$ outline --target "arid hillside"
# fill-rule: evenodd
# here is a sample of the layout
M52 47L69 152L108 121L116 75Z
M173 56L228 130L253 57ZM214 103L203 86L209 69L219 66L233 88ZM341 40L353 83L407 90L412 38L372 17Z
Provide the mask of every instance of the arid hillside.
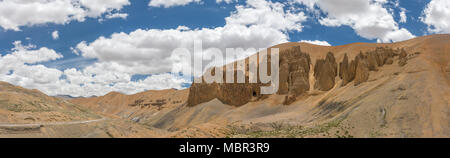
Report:
M37 90L30 90L26 89L3 82L0 82L0 123L24 123L47 122L75 121L80 120L87 120L91 119L102 118L100 116L90 113L88 109L81 106L78 106L65 100L60 99L48 96L41 92Z
M102 114L107 116L127 119L132 120L136 122L140 122L143 120L148 120L149 117L153 117L161 113L167 112L172 110L180 106L185 105L187 98L188 90L181 90L169 89L171 90L152 91L148 91L140 93L133 95L126 95L116 92L112 92L104 96L91 98L82 98L70 100L72 102L76 104L83 105L89 108Z
M4 83L0 83L0 121L12 123L52 122L102 119L98 123L55 127L50 130L41 130L41 135L25 135L29 137L151 137L450 137L450 63L450 35L431 35L391 44L359 43L331 47L313 45L305 43L287 43L273 46L280 49L280 87L278 93L270 95L261 95L259 89L265 85L260 83L232 84L225 83L201 84L194 83L189 89L177 90L148 91L132 95L126 95L115 92L100 97L69 99L67 101L46 96L40 92L27 90ZM73 132L77 128L82 129L76 134L60 134Z
M29 90L0 81L0 138L5 137L32 137L61 137L63 138L72 137L156 137L162 134L156 134L157 129L153 130L134 123L131 121L111 119L100 115L85 107L77 105L65 100L54 97L50 97L37 90Z

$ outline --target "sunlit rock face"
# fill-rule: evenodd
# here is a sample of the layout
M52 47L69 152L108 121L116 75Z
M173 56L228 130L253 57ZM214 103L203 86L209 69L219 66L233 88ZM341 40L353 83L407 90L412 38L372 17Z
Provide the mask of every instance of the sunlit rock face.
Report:
M314 87L318 90L325 91L331 90L334 87L335 83L335 79L338 73L338 69L337 65L336 60L333 53L329 52L326 57L325 59L318 59L316 62L314 69L314 76L316 80Z
M283 104L288 105L296 101L298 96L306 94L310 89L310 72L311 66L313 66L314 75L314 90L329 91L335 87L338 75L342 81L341 86L345 86L349 83L354 81L355 86L368 81L370 73L370 71L379 71L378 68L388 64L393 64L394 58L400 54L399 65L406 63L407 55L404 50L394 50L390 48L378 47L373 51L361 52L356 56L354 60L349 61L347 54L345 54L343 60L338 64L333 52L329 52L324 59L317 59L314 65L312 65L310 56L309 54L303 52L299 46L280 51L279 72L279 86L277 95L284 95L284 99ZM240 73L245 75L245 83L236 83L236 78L234 83L193 83L189 91L188 106L193 106L210 101L216 98L225 104L236 106L241 106L250 102L266 99L268 95L261 94L261 87L269 85L263 84L258 79L257 83L249 83L249 58L245 59L246 71L234 70L235 77ZM223 66L224 82L226 79L226 66ZM216 68L212 68L211 73L215 74ZM237 62L230 64L237 67ZM259 64L255 66L259 68Z
M261 86L267 86L267 84L262 84L258 79L258 83L249 83L248 73L249 61L246 59L247 68L245 73L246 77L246 83L214 83L208 84L204 82L202 83L193 83L190 90L188 101L188 106L193 106L210 101L216 98L228 105L240 106L252 101L263 99L268 95L261 95ZM280 52L280 58L279 87L278 94L290 96L292 101L286 102L287 105L290 102L295 101L295 97L309 91L309 75L311 60L308 54L302 53L300 47L294 47ZM239 73L244 73L235 71L235 76ZM224 75L226 71L224 67Z

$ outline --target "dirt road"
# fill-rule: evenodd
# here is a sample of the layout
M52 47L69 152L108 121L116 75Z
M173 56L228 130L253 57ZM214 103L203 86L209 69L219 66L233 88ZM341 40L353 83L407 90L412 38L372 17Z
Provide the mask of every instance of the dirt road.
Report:
M4 128L21 127L36 127L52 125L66 125L83 124L87 124L96 122L105 121L106 119L107 118L103 118L101 119L94 120L78 121L60 122L42 123L24 124L18 124L4 123L0 123L0 128Z

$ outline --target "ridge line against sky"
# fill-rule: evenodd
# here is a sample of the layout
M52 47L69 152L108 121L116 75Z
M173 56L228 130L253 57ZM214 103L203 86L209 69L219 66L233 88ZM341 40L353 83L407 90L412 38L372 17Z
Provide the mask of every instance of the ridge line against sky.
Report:
M419 1L393 0L348 0L344 1L328 0L213 0L209 1L205 0L37 0L33 1L15 0L2 0L0 4L0 80L31 89L38 89L49 95L94 96L100 96L113 91L130 94L152 89L185 88L190 85L190 77L179 73L170 73L173 65L180 67L190 66L189 62L183 61L181 56L174 56L169 53L178 46L192 49L194 40L202 40L204 48L214 47L222 49L229 48L264 48L290 41L296 41L324 45L337 45L356 42L395 42L435 33L450 33L450 1L443 0ZM256 52L244 52L239 58L243 58Z

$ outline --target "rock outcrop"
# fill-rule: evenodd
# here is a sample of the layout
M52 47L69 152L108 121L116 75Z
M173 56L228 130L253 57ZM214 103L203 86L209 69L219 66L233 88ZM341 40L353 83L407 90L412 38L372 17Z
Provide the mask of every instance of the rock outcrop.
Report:
M375 52L378 56L378 66L381 67L387 64L389 65L393 63L393 57L397 55L396 54L394 50L390 48L381 47L377 47L375 51Z
M189 89L188 105L192 106L206 102L214 99L217 98L217 93L218 85L215 83L211 84L201 83L193 83Z
M398 56L400 50L394 50L390 48L379 47L374 50L365 53L361 52L354 58L351 62L345 53L343 61L339 63L339 68L335 57L333 53L329 52L324 59L318 59L314 66L314 76L316 81L314 85L315 89L323 91L329 91L335 86L336 82L335 78L339 75L342 80L342 86L346 86L350 82L354 81L354 85L356 86L369 80L370 71L378 71L380 67L386 64L393 64L393 57ZM261 94L261 87L269 85L260 82L254 83L249 83L249 59L245 59L246 68L245 72L241 71L235 70L235 78L239 72L245 74L246 83L193 83L189 91L188 106L193 106L210 101L216 98L222 102L229 105L240 106L252 101L256 101L268 97ZM280 59L279 86L278 95L284 95L284 104L288 105L296 101L297 97L305 94L310 88L309 76L311 65L311 59L308 53L303 53L299 47L293 47L280 52ZM407 60L407 54L402 50L399 60ZM224 68L224 77L226 74L225 65ZM232 63L236 66L238 64Z
M404 50L394 50L390 48L381 47L377 47L375 51L371 51L364 53L360 52L355 58L355 60L349 63L346 53L343 60L340 64L339 71L339 76L342 80L342 86L346 85L350 82L355 81L354 85L358 85L362 83L367 81L369 78L370 71L378 71L378 68L383 66L387 64L389 65L393 64L394 60L393 58L399 54L397 53L401 51L399 59L399 65L406 64L407 54Z
M398 61L399 66L405 66L407 63L407 57L408 55L404 49L401 49L401 51L399 55L399 63Z
M316 80L314 87L318 90L325 91L331 90L334 87L335 83L335 79L337 75L338 71L337 70L337 65L336 60L333 54L334 53L329 52L326 57L325 59L318 59L316 62L314 69L314 76Z
M356 67L355 76L355 82L354 84L355 86L367 81L369 78L369 63L367 57L361 53L355 58Z
M280 85L279 89L278 94L283 95L287 95L283 104L288 105L295 101L297 96L301 95L310 90L310 86L309 81L309 76L311 61L309 54L303 53L299 47L294 47L283 52L280 56Z
M354 60L353 60L349 63L347 54L345 54L344 57L343 61L340 64L339 76L342 80L342 85L340 86L345 86L350 82L354 80L356 71L356 64Z
M240 106L252 101L263 99L266 95L262 95L260 91L262 86L267 86L259 82L257 83L249 83L248 75L246 77L246 83L214 83L210 84L204 83L193 83L190 89L188 100L188 105L193 106L210 101L216 98L228 105ZM289 104L296 100L295 98L309 90L309 73L311 61L309 55L305 53L302 53L300 47L294 47L280 52L280 72L279 89L278 94L286 96L285 104ZM248 67L248 59L246 59L247 69ZM236 75L238 72L235 72ZM244 73L248 74L248 72Z
M371 71L378 71L378 66L382 66L382 63L380 59L380 55L376 52L370 51L372 52L367 52L366 55L367 62L367 66L370 72Z
M249 60L245 58L246 68L245 73L240 70L234 70L234 76L236 77L238 73L246 74L245 83L206 83L203 79L203 83L196 83L194 82L189 90L188 102L188 106L192 106L207 102L217 98L222 102L229 105L240 106L245 104L251 101L255 101L260 99L265 96L263 96L260 91L262 86L266 86L269 84L262 84L258 79L258 83L249 83L249 78L248 74L249 68ZM226 78L226 69L225 65L223 68L224 82ZM217 69L213 68L212 73L214 76L215 70ZM235 81L237 81L235 77ZM233 65L236 66L236 64Z

